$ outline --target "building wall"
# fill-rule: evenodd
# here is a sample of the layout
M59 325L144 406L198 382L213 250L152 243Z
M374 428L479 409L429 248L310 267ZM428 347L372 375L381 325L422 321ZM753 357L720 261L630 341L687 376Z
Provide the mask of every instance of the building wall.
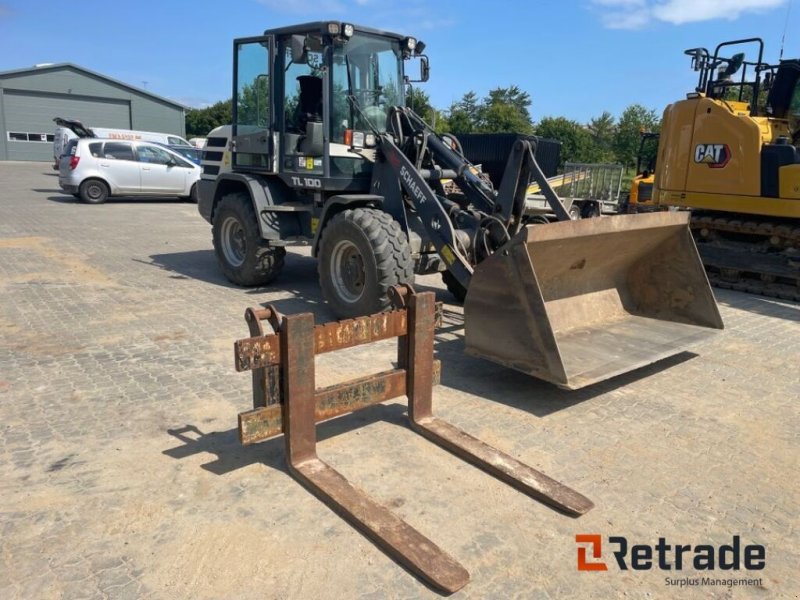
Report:
M55 128L53 117L77 118L89 126L121 128L172 133L185 137L185 122L184 109L180 106L70 66L50 67L0 75L0 160L16 159L23 160L52 160L52 143L8 140L9 132L43 133L52 135Z

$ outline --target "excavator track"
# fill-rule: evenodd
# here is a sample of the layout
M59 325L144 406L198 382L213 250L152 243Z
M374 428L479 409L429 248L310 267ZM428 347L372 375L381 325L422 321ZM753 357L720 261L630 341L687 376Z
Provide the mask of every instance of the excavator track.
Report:
M800 228L794 223L776 220L755 219L750 215L734 215L702 214L693 216L691 225L702 261L705 267L711 284L716 287L800 302Z

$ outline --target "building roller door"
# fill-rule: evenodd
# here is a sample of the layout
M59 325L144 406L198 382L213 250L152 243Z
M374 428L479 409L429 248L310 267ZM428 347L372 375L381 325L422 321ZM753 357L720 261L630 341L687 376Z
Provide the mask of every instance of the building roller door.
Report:
M119 128L128 129L131 125L130 103L128 101L20 91L6 89L2 92L6 131L1 132L5 139L9 160L53 161L53 134L56 126L53 122L53 117L61 117L78 119L90 126Z

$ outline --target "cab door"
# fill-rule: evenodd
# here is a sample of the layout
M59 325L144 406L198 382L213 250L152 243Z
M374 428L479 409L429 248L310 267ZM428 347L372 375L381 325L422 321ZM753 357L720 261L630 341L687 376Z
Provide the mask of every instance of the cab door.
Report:
M273 86L271 71L274 58L274 36L262 36L234 40L234 81L232 115L233 119L232 131L233 141L232 145L233 167L242 166L251 170L256 168L272 172L276 171L273 132Z

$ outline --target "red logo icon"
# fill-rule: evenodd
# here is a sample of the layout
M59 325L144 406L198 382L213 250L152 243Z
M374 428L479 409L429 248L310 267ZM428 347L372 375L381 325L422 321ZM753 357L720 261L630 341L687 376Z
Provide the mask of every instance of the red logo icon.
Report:
M579 571L607 571L607 567L605 563L596 559L601 559L601 536L597 534L576 534L575 541L579 545L577 549L577 565ZM587 562L587 552L588 546L586 544L590 545L592 550L592 558L597 560L593 562Z

